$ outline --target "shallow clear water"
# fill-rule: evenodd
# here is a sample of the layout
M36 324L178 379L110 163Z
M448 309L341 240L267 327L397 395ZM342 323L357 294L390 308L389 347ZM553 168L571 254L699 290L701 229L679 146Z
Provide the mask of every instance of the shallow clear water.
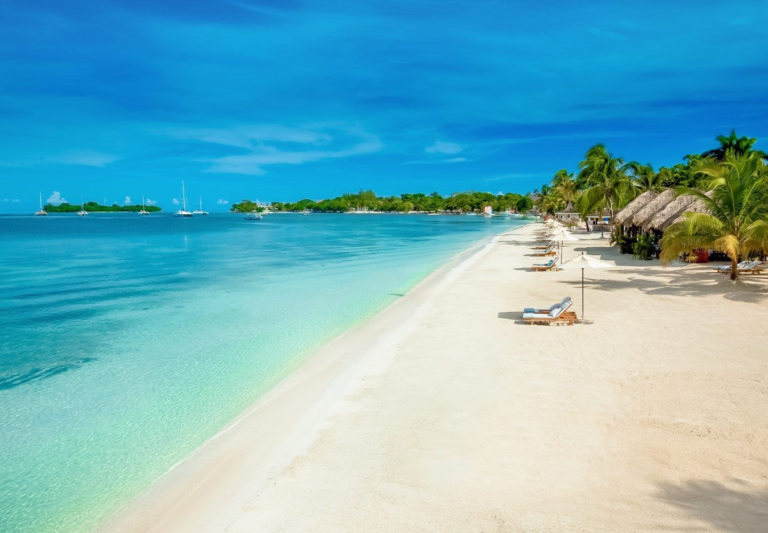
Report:
M229 422L325 342L389 304L449 258L478 240L524 223L506 219L381 215L272 215L259 222L244 221L240 216L225 214L181 220L168 215L100 214L82 218L71 215L41 217L0 216L0 531L89 531Z

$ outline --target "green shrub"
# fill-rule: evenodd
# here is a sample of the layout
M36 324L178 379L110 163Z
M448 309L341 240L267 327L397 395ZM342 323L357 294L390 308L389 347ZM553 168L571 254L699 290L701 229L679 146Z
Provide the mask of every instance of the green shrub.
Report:
M610 244L618 246L621 254L633 253L633 246L635 242L634 240L623 234L621 226L615 226L611 234L611 239Z
M651 260L656 254L655 240L653 236L649 234L641 234L633 246L633 256L638 259L643 260Z

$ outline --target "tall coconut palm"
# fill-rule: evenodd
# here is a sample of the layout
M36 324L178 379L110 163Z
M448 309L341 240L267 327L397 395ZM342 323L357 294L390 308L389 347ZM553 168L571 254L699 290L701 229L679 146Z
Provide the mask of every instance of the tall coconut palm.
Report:
M555 188L544 184L536 196L534 203L541 213L553 214L562 207L562 201Z
M602 144L598 144L588 150L584 161L579 163L580 170L579 180L584 182L587 188L582 194L579 201L579 209L583 217L595 211L608 210L612 218L618 208L622 207L623 203L632 197L632 191L631 182L626 172L626 166L623 159L614 157Z
M560 169L554 176L552 180L552 186L555 192L559 197L564 205L575 202L578 192L577 182L573 179L573 174L564 169Z
M723 162L709 159L703 161L696 170L710 178L707 188L711 191L706 194L697 189L679 188L678 193L691 195L699 199L709 212L705 213L687 213L684 220L667 228L660 242L662 251L661 258L665 263L672 261L681 253L703 248L708 248L726 253L732 262L730 279L736 280L738 276L737 264L741 258L755 252L765 253L768 249L768 170L759 153L753 153L739 156L729 151Z
M556 186L563 182L573 181L573 173L569 173L566 169L559 169L555 174L551 182L552 186Z
M661 182L667 174L656 173L650 164L643 165L634 161L627 164L626 167L632 172L632 183L636 192L638 195L644 192L651 191L659 192L664 189Z
M720 135L715 139L720 143L720 147L703 153L702 156L716 159L721 161L725 159L726 154L731 153L737 156L745 155L754 151L758 153L761 158L766 158L765 152L753 150L753 146L757 142L757 138L749 138L745 136L738 137L733 128L729 136Z

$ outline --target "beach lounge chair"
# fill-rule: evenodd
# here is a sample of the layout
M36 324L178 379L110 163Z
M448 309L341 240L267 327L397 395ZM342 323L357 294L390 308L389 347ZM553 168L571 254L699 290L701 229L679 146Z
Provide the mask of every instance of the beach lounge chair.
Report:
M571 298L566 296L562 301L554 304L551 307L543 309L535 308L524 308L524 314L546 314L552 312L556 309L565 306L570 306Z
M546 248L548 249L535 251L533 255L537 257L540 257L552 255L557 255L558 252L550 246L550 247Z
M723 266L713 267L713 271L720 273L730 273L730 272L732 268L729 264L729 266ZM739 263L738 262L737 269L741 269L744 268L749 265L750 261L743 261Z
M535 250L540 250L547 249L555 245L551 242L547 242L546 244L537 245L532 248Z
M524 312L522 319L532 325L536 323L546 323L551 324L555 323L560 324L572 325L578 320L575 313L566 310L571 306L572 303L569 298L562 306L559 306L547 313L532 313Z
M760 274L764 268L761 261L752 261L747 265L743 268L738 268L737 270L738 274Z
M558 257L551 259L547 264L536 264L532 265L532 271L545 271L554 270L558 261Z

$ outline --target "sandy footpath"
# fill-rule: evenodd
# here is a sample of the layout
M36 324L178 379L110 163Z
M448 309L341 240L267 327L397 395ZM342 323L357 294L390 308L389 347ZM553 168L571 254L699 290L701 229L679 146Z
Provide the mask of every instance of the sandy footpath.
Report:
M615 270L587 272L586 315L594 324L569 327L529 326L520 321L524 306L547 306L570 294L581 312L580 271L530 272L533 225L506 235L460 265L437 274L369 322L325 347L269 396L107 525L105 531L217 532L296 531L440 531L463 532L520 531L691 531L768 532L768 275L750 277L734 284L702 265L665 267L623 256L595 236L565 246L566 259L584 250L618 262Z

